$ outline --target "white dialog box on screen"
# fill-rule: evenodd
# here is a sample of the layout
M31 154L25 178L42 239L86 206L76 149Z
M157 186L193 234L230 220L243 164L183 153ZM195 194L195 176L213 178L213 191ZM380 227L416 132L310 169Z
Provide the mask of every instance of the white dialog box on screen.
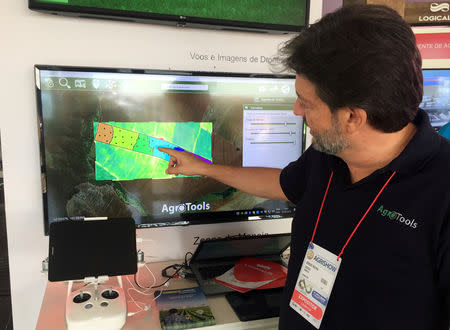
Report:
M270 104L255 105L247 104L243 106L243 167L262 167L283 168L291 162L297 160L302 153L303 121L302 117L294 115L292 107L284 105Z

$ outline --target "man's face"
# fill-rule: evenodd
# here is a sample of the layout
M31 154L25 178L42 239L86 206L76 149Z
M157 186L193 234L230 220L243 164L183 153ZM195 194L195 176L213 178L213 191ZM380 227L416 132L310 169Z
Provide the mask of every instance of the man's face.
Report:
M338 117L336 112L332 114L328 106L317 96L314 85L308 80L301 75L297 75L295 84L296 92L298 97L294 106L294 114L303 116L313 138L312 145L316 150L330 154L336 155L350 145L342 132Z

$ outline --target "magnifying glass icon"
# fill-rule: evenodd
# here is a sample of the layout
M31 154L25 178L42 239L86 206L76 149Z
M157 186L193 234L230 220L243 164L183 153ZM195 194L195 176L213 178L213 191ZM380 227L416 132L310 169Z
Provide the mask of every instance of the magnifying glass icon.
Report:
M60 86L65 87L67 87L69 89L71 88L69 84L68 85L68 81L67 78L59 78L59 82Z

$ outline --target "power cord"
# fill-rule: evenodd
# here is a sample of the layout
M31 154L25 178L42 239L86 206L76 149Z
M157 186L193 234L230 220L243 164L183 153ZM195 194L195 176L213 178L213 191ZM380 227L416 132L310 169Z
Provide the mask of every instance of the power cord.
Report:
M166 277L167 279L162 284L150 286L146 287L141 285L137 282L137 274L134 275L134 280L137 286L142 289L146 290L150 289L159 288L166 285L171 279L176 278L195 278L193 274L189 272L183 272L180 276L180 273L183 269L188 270L190 269L188 257L190 254L191 258L193 254L191 252L187 252L185 255L184 262L183 264L177 264L171 265L167 267L162 270L162 276ZM167 275L167 270L171 269L172 268L176 271L171 275Z
M150 310L152 302L159 298L160 294L161 296L161 290L156 296L154 293L154 297L146 306L143 302L136 301L130 293L131 290L133 290L140 294L147 296L152 295L149 293L147 293L148 289L143 292L136 289L130 280L128 276L126 276L127 279L131 287L127 289L128 296L130 297L132 302L139 308L139 310L135 312L131 312L127 313L127 316L132 316L142 312ZM144 305L144 307L143 307L138 304ZM147 269L151 272L148 268Z
M168 283L171 279L180 277L185 278L189 278L194 275L188 272L183 273L181 277L180 273L183 269L187 270L190 269L188 257L190 255L191 259L193 254L190 252L185 253L184 264L177 264L171 265L167 267L162 270L162 275L168 279L161 284L155 286L156 278L153 273L148 267L147 264L143 264L152 276L153 277L153 281L152 285L146 287L139 284L137 280L137 272L134 276L134 282L142 291L136 289L127 275L126 277L131 286L131 287L127 289L127 292L132 301L139 309L137 312L129 312L126 316L131 316L135 315L144 311L148 311L151 307L151 303L160 297L163 291L155 291L153 300L148 304L143 307L139 305L144 303L135 300L130 294L130 290L133 290L141 294L146 295L151 295L148 291L152 289L159 288L164 286L168 286ZM167 275L167 270L171 268L175 268L175 272L171 275ZM158 292L158 295L155 294Z

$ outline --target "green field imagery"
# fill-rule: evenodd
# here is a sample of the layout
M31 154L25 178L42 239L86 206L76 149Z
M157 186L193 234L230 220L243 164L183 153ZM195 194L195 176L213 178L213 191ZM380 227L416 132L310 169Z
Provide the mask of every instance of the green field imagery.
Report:
M212 162L212 122L93 122L95 149L95 180L105 180L120 181L142 179L166 179L175 177L165 173L170 156L158 150L157 147L163 147L191 152L199 158L207 162Z
M204 326L215 325L215 319L211 311L209 306L198 306L200 307L186 308L177 310L177 313L181 319L185 319L187 321L171 324L165 324L164 318L170 315L170 311L160 311L161 325L162 330L174 330L191 328L195 327L195 328Z
M139 0L131 0L127 1L119 0L37 0L40 2L63 4L73 6L80 6L116 10L134 11L144 13L150 13L207 18L238 21L245 21L259 23L291 25L305 25L306 0L196 0L169 0L161 1Z

